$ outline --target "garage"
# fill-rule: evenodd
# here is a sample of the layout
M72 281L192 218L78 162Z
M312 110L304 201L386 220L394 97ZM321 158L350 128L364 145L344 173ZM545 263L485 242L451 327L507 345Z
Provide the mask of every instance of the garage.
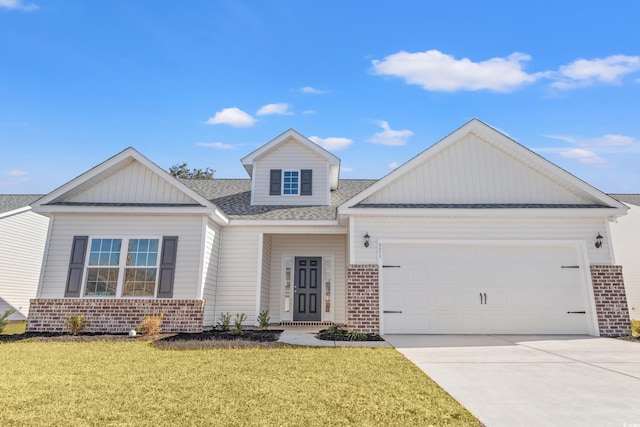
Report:
M385 243L381 245L381 276L382 332L388 334L576 334L593 334L591 301L581 249L579 245L569 244L493 242L471 243L404 243Z

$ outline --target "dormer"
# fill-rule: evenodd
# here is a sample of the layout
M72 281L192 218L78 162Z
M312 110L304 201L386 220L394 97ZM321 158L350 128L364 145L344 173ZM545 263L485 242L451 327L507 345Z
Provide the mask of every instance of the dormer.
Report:
M245 157L241 160L252 181L251 205L331 205L331 190L337 190L340 164L340 159L294 130L290 129Z

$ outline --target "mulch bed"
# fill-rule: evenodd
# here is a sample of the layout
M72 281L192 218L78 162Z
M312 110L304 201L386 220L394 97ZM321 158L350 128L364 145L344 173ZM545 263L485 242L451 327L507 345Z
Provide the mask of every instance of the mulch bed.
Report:
M373 333L368 333L363 339L359 339L355 340L343 333L339 333L333 334L329 333L325 330L323 330L318 333L317 338L321 340L332 341L385 341L380 335Z
M86 333L79 334L75 336L68 333L46 333L26 332L22 334L6 335L0 335L0 342L35 341L69 341L73 342L106 341L153 341L153 345L158 348L168 349L193 348L235 348L262 347L266 348L279 346L278 339L283 330L246 330L240 335L235 335L230 332L213 330L200 333L173 333L161 334L152 338L139 335L135 337L130 337L126 334Z

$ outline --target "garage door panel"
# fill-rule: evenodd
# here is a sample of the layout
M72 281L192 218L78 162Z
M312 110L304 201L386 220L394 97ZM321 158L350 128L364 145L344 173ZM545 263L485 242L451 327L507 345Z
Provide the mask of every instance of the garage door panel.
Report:
M383 246L383 264L401 265L396 269L384 268L382 274L383 298L383 310L403 311L399 314L383 314L384 333L589 333L588 315L567 315L567 311L587 311L585 289L580 268L560 268L564 266L581 266L578 247L506 243L502 245L437 245L420 244Z

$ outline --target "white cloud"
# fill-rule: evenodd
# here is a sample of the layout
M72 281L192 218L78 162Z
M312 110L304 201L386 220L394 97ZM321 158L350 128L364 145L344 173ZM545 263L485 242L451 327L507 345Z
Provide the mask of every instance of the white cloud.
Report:
M384 121L379 121L378 123L382 128L383 130L374 134L369 140L372 143L390 146L399 146L406 145L407 141L414 133L410 130L394 130L390 129L388 122Z
M197 145L199 146L217 149L228 150L234 149L236 148L232 145L219 142L198 142Z
M11 177L20 177L27 176L28 174L27 172L19 170L12 170L8 172L7 171L7 175Z
M268 104L263 106L255 113L259 116L270 115L290 115L294 113L289 110L289 104L285 103L274 103L272 104Z
M388 163L388 167L391 169L394 169L400 166L400 164L399 163L394 161L389 164Z
M325 94L330 92L327 90L322 90L314 88L310 86L306 86L299 89L297 90L301 93L308 94Z
M19 10L27 11L31 11L39 9L39 6L34 4L25 4L20 0L0 0L0 8Z
M303 115L307 115L314 114L317 112L314 110L306 110L302 112Z
M308 138L315 143L319 145L329 151L340 151L345 149L349 147L353 142L353 140L347 138L341 137L335 137L321 138L317 136L312 136Z
M31 179L26 171L18 170L10 170L4 174L10 178L4 181L0 181L0 187L11 187L31 181Z
M596 154L593 151L577 148L562 151L561 150L559 154L564 157L573 159L577 159L580 163L597 166L601 166L607 163L607 161Z
M578 59L567 65L561 66L556 77L558 80L552 84L552 87L559 89L570 89L589 86L599 83L604 84L620 84L623 76L632 73L640 71L640 56L613 55L605 58L595 58L590 60L584 59Z
M226 124L230 126L239 128L248 127L253 127L257 121L252 116L236 107L230 107L232 108L227 108L215 113L215 116L208 119L206 124L216 125L219 124Z
M344 167L344 166L340 168L341 172L349 173L354 171L354 168L350 167Z
M530 60L532 56L516 52L505 58L496 57L480 62L474 62L467 58L457 59L453 56L445 54L437 50L430 50L423 52L410 53L403 51L390 55L382 60L372 60L374 74L400 77L404 79L406 83L418 85L429 91L442 91L451 92L463 90L474 91L483 89L500 92L510 92L525 84L532 83L544 74L543 73L529 74L523 71L523 63Z

